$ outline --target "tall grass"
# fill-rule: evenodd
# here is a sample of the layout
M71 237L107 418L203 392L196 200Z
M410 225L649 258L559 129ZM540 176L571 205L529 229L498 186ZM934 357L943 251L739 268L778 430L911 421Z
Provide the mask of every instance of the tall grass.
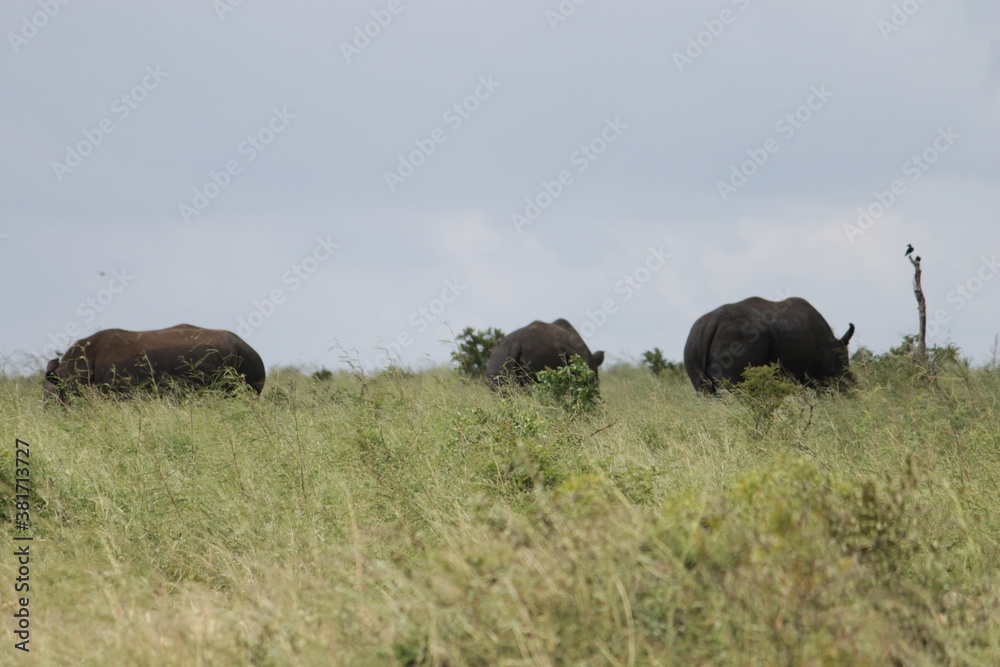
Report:
M752 417L734 397L702 398L678 375L625 367L602 373L600 408L575 413L531 393L500 396L445 369L413 375L395 371L368 378L344 374L322 382L288 371L272 376L261 399L214 396L78 401L68 410L42 408L38 381L0 379L0 419L10 447L0 457L4 520L10 525L15 436L33 444L32 655L38 664L173 665L818 664L1000 664L1000 372L959 368L938 383L885 381L863 369L851 395L794 394L781 405L766 432L755 430ZM1 535L0 586L11 592L16 571L12 526ZM1 597L0 614L13 628L10 593ZM15 655L10 634L0 661Z

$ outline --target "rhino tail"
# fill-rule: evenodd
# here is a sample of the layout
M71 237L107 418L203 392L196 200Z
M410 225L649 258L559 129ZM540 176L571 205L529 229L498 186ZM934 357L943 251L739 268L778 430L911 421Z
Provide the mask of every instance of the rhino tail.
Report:
M572 356L572 352L568 346L561 342L556 342L555 347L558 357L562 360L564 364L568 365Z
M708 371L710 364L710 353L711 347L718 329L718 323L713 321L705 330L701 340L702 346L702 353L700 363L698 369L700 385L713 393L718 390L718 384Z
M507 360L504 364L504 369L506 373L513 374L519 374L523 372L523 360L522 345L520 341L515 341L510 349Z

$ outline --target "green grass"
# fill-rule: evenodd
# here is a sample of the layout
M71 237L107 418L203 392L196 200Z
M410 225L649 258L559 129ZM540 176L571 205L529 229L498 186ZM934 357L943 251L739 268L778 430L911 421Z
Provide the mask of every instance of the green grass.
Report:
M5 639L0 662L12 665L15 562L11 502L15 436L32 443L31 651L35 664L122 665L501 665L723 665L1000 665L1000 372L958 368L938 382L877 382L862 369L853 394L820 396L800 390L784 401L765 431L755 428L753 414L732 397L703 398L678 374L625 367L602 373L600 407L576 414L533 394L502 397L445 369L413 375L396 371L365 379L339 373L324 382L286 371L271 376L261 399L218 397L77 401L70 410L42 408L40 379L0 379L0 418L8 446L0 454L3 519L0 611Z

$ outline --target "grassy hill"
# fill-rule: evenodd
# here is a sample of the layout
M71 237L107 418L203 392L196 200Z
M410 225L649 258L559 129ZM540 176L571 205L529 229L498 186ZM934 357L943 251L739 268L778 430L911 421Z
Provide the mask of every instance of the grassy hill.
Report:
M935 383L914 380L904 373L858 369L859 385L851 395L818 396L801 390L785 400L768 428L753 427L753 414L734 397L708 399L697 396L685 378L625 366L602 374L601 406L576 415L537 395L499 396L447 369L413 375L393 370L371 378L339 373L321 382L287 370L272 375L261 399L205 396L129 401L77 401L70 410L42 408L39 379L0 379L0 419L6 444L0 458L3 515L0 614L5 619L0 662L23 657L14 647L16 596L30 595L31 657L42 665L325 665L674 664L1000 665L1000 372L953 366ZM18 570L14 520L15 436L31 444L30 593L12 593Z

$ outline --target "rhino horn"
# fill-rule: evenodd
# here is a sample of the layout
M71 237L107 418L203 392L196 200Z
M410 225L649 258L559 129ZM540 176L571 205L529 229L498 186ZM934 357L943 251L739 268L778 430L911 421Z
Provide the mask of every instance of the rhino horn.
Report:
M853 335L855 330L853 323L849 323L849 327L847 331L844 335L839 341L846 346L849 342Z

